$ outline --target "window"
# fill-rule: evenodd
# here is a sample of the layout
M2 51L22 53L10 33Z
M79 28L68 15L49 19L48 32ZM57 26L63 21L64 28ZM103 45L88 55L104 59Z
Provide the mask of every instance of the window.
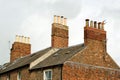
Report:
M21 80L21 72L19 71L17 75L17 80Z
M52 70L45 70L44 73L44 80L52 80Z
M10 74L7 74L7 80L10 80Z

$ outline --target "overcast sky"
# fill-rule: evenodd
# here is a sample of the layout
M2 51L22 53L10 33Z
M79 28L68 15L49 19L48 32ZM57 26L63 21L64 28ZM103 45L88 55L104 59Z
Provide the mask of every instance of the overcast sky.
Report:
M107 31L107 50L108 52L117 63L120 67L120 4L120 0L0 0L0 48L0 64L5 64L3 63L9 62L10 52L9 48L10 48L15 39L15 35L21 35L26 36L31 38L32 49L32 53L36 52L37 51L48 47L51 46L51 25L53 21L53 15L62 15L68 18L67 25L68 23L69 29L69 46L78 44L83 43L83 28L85 23L85 19L88 18L91 20L96 21L94 20L101 21L106 20L105 30ZM9 42L10 40L10 44Z

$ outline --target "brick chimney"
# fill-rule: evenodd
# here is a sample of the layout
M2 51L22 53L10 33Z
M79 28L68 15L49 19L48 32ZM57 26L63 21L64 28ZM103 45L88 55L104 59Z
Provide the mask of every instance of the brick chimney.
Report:
M31 53L31 49L30 38L28 37L20 36L16 35L15 41L12 45L10 56L10 62L12 62L17 59L27 55Z
M52 25L52 32L51 39L52 37L51 42L51 46L57 48L61 48L68 47L68 37L69 39L68 34L68 29L67 22L67 18L65 18L62 16L58 16L54 15L54 21Z
M90 21L90 26L89 23L89 19L86 19L86 24L84 28L84 41L85 45L88 45L90 42L91 44L96 41L97 41L105 43L106 46L106 31L104 29L104 24L105 24L103 20L103 22L99 22L97 25L97 21L92 22L94 21Z

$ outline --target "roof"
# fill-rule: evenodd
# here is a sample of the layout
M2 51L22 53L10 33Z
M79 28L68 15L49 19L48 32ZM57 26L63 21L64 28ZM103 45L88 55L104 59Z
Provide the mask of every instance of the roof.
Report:
M66 48L63 48L59 50L44 60L32 68L31 67L31 71L32 69L36 69L44 67L52 66L62 64L67 60L77 53L78 52L84 48L84 44L79 44L81 45L78 45Z
M22 67L29 64L37 58L41 56L45 53L51 49L51 47L50 47L48 48L47 48L43 50L37 52L26 56L18 59L13 62L7 66L3 66L3 67L0 72L1 73L3 73L17 68Z
M59 49L55 52L40 62L31 68L31 70L40 68L45 67L57 65L62 64L67 60L77 53L78 52L84 48L84 44L81 44L77 45L65 48L61 48ZM26 56L18 59L6 66L4 66L0 72L0 74L13 70L24 66L29 65L38 58L39 58L45 54L52 49L54 48L50 47L48 48L47 48L43 50L41 50L37 52Z

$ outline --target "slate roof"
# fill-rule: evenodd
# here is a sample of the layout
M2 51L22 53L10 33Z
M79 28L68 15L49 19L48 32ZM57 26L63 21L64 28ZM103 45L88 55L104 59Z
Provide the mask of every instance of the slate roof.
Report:
M78 45L66 48L61 49L56 52L41 62L32 68L32 69L36 69L44 67L52 66L62 64L67 60L77 53L78 52L84 48L84 44L79 44L81 45Z
M47 67L57 65L62 64L67 60L77 53L79 51L83 49L84 48L84 44L78 44L80 45L73 46L66 48L61 48L56 52L45 59L33 67L32 66L31 70L40 68L45 67ZM52 47L48 47L50 48L47 48L43 50L37 52L30 55L28 55L24 57L18 59L6 66L4 66L0 72L0 74L13 70L24 66L28 65L32 62L46 53L50 50L52 49Z
M0 72L1 73L8 72L6 71L14 70L14 69L22 67L29 64L36 59L41 56L45 53L51 49L51 47L48 48L43 50L42 50L32 54L26 56L18 59L13 62L7 66L4 66Z

